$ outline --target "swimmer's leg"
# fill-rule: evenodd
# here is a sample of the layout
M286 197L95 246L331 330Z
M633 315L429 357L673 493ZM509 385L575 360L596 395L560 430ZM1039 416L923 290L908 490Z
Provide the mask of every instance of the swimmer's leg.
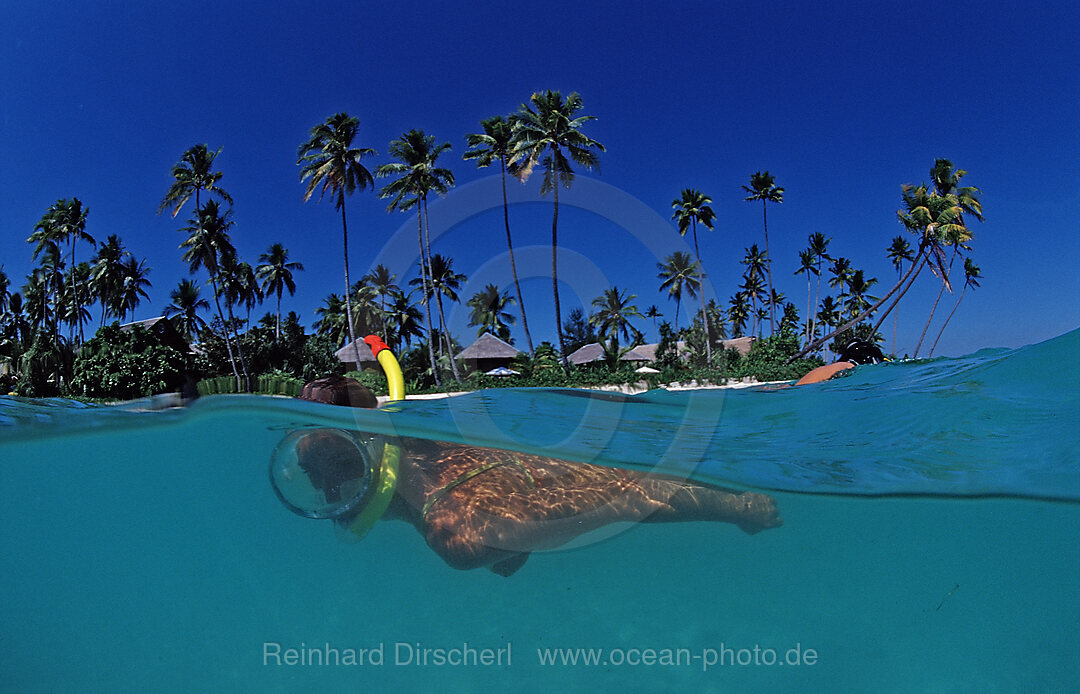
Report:
M707 486L670 478L642 475L635 480L647 497L656 503L655 510L641 520L647 522L716 521L733 523L746 532L751 534L783 525L774 499L766 495L752 492L740 492L723 488Z

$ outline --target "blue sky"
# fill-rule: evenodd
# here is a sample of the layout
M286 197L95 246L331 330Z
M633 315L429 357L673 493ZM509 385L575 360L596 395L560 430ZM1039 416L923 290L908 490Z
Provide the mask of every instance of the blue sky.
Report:
M657 291L655 262L680 243L669 205L683 187L697 187L712 196L718 224L699 238L704 266L722 303L736 290L744 247L762 240L760 205L744 202L741 187L755 170L769 169L786 191L783 204L768 209L776 285L804 312L806 280L792 275L809 232L832 236L831 253L846 256L887 290L895 275L884 250L902 229L895 218L902 183L924 181L935 157L946 157L970 172L965 182L982 189L987 222L975 225L974 258L986 275L980 290L969 293L938 347L941 354L964 354L985 346L1016 346L1055 336L1080 325L1077 221L1080 217L1080 53L1076 46L1080 12L1074 4L952 3L546 3L541 7L502 3L329 3L305 5L272 1L261 3L6 3L0 57L0 261L16 286L32 266L26 238L50 203L76 195L90 208L87 230L100 240L113 232L152 267L150 298L135 317L158 316L185 270L177 250L184 220L155 214L174 162L195 142L221 148L222 184L234 197L234 242L248 263L278 240L307 268L283 306L310 324L325 295L342 290L340 221L330 202L303 204L295 153L311 127L338 110L360 117L359 145L376 148L371 166L386 162L387 143L409 128L423 129L455 147L447 159L460 188L431 208L433 230L456 220L434 244L477 284L504 276L504 234L496 199L484 203L483 191L498 191L490 172L460 160L465 138L487 116L512 112L536 90L579 91L592 121L585 132L605 145L600 172L582 173L576 204L560 215L560 241L565 250L564 315L610 281L637 294L641 310L655 302L670 320L675 306ZM515 242L527 257L526 302L535 339L554 339L550 280L543 277L551 207L530 188L511 183L517 203L511 209ZM415 234L414 218L385 212L385 203L369 191L348 199L354 279L380 257L407 274L412 259L394 234ZM901 305L898 352L912 351L938 288L927 273ZM474 334L462 309L450 321L463 342ZM947 295L930 334L953 306Z

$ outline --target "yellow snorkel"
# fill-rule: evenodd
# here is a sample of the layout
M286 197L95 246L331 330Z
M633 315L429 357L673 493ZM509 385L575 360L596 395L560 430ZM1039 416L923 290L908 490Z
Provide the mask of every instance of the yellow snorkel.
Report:
M387 438L384 442L379 476L372 499L348 525L348 529L359 538L363 538L375 523L385 512L393 496L396 486L401 453L400 447ZM370 334L364 340L382 368L387 378L390 402L405 400L404 380L400 366L394 355L380 337Z

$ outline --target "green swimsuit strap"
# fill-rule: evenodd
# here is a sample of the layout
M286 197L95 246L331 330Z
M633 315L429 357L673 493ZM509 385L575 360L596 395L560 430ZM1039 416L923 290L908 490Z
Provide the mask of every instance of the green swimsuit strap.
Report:
M469 471L461 475L437 490L431 495L422 507L422 518L426 520L427 515L433 505L446 494L458 486L492 469L505 465L513 465L523 472L528 479L529 488L536 488L536 480L516 455L509 460L503 460L489 463Z

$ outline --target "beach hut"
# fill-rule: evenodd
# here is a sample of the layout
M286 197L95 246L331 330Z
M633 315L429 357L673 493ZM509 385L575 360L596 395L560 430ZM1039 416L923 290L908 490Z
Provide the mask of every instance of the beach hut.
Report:
M458 354L456 358L464 360L468 369L483 372L487 372L500 367L508 368L514 358L519 355L520 351L508 343L486 332Z
M722 345L725 349L734 348L743 356L747 355L756 339L754 336L747 336L743 337L722 340Z
M577 365L582 365L604 361L604 348L598 343L594 342L583 346L568 356L567 358L570 363ZM650 361L649 357L639 352L637 347L631 349L619 359L622 361L635 362L646 362Z
M367 368L378 368L378 364L369 346L361 338L355 341L356 349L354 349L353 343L349 343L337 351L334 356L345 365L346 371L360 371ZM357 350L359 351L360 361L358 364L356 359Z

